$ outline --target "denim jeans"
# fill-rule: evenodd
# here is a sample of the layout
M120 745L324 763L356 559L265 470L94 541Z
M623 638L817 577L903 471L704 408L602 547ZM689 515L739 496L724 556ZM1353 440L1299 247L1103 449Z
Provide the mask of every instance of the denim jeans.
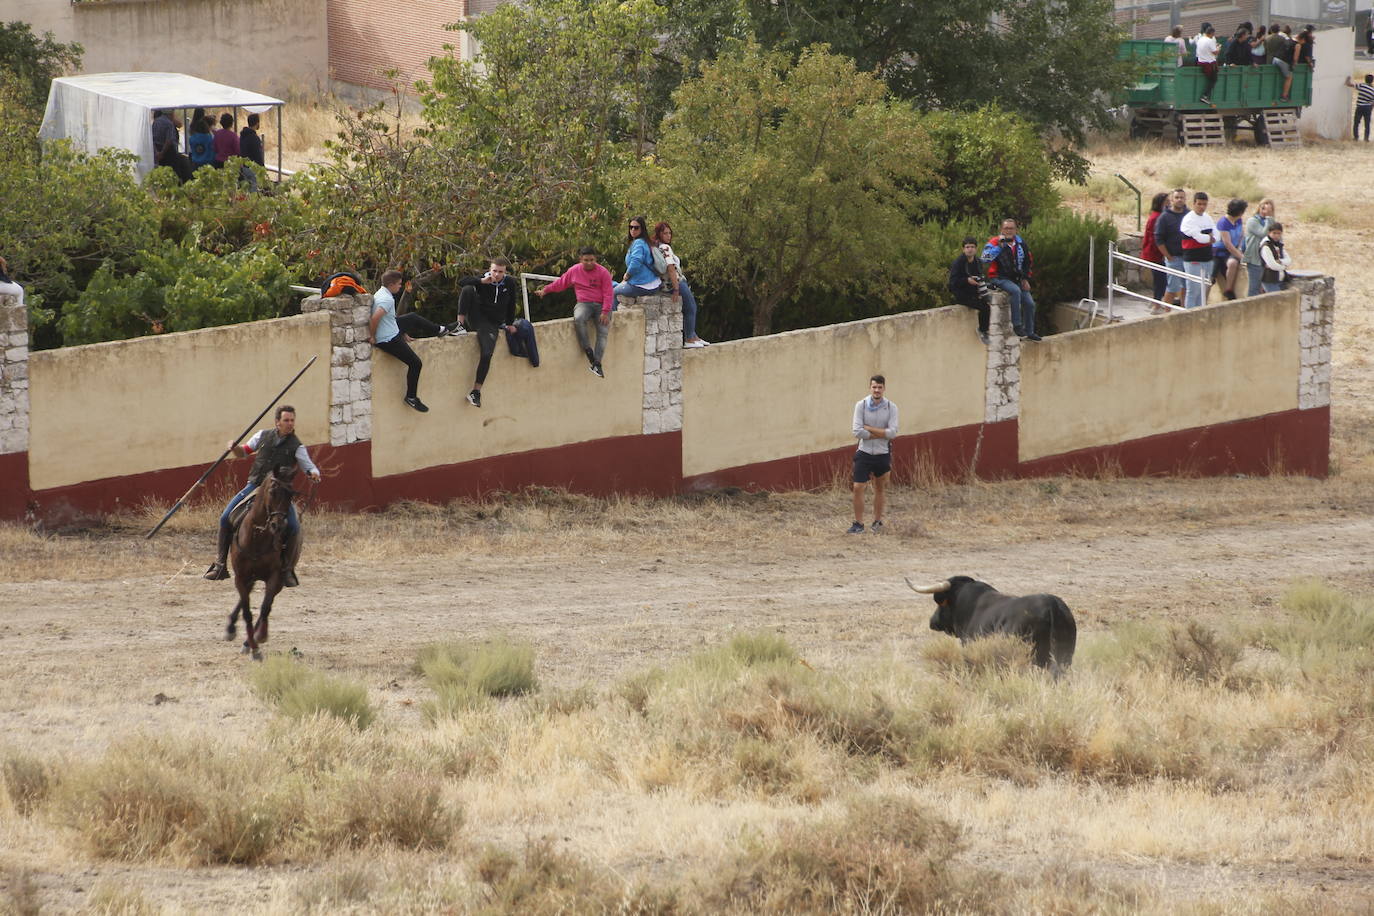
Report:
M609 322L603 326L599 320L602 313L601 303L577 302L573 314L575 331L580 345L584 351L593 350L593 362L600 364L602 360L609 334ZM591 342L593 333L591 327L595 327L595 346Z
M1247 295L1252 297L1261 294L1261 286L1262 266L1253 264L1246 263L1247 283Z
M683 337L684 341L697 338L696 328L697 304L693 293L683 277L679 282L679 294L681 298L683 321Z
M1280 282L1268 283L1261 282L1261 287L1263 293L1271 293L1281 291L1283 287Z
M1188 281L1184 306L1190 309L1205 305L1209 287L1203 282L1196 282ZM1199 262L1189 261L1185 262L1185 269L1189 277L1195 277L1203 281L1210 280L1212 274L1213 266L1211 259Z
M636 298L649 295L658 295L664 292L662 284L652 289L641 287L627 281L615 285L613 291L613 295L617 297L623 296L630 298ZM613 306L613 310L618 307L618 303Z
M248 483L241 491L232 498L221 515L219 522L222 530L228 530L231 524L230 517L234 509L257 488L256 484ZM293 537L300 531L294 501L291 501L288 512L286 536L288 540Z
M1173 293L1183 292L1186 281L1182 278L1171 274L1168 275L1166 292ZM1165 266L1173 270L1181 271L1185 270L1185 262L1181 256L1175 257L1170 255L1166 255L1165 260Z
M1007 293L1010 301L1010 308L1013 330L1019 335L1027 335L1035 333L1035 302L1030 292L1021 288L1020 285L999 277L989 278L990 284Z

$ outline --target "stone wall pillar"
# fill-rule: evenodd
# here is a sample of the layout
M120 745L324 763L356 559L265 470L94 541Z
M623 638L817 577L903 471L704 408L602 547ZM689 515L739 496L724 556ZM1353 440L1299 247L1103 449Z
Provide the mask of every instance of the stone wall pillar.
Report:
M1009 296L1004 292L995 290L990 297L989 345L987 352L987 365L985 391L985 422L992 423L1018 418L1019 414L1019 360L1021 343L1012 327Z
M1327 276L1294 276L1291 287L1299 292L1300 300L1300 319L1299 328L1301 353L1298 386L1298 405L1301 410L1330 406L1331 366L1331 350L1333 337L1335 298L1334 278Z
M327 310L331 319L331 360L330 445L337 446L371 440L372 390L371 367L372 346L368 341L372 297L368 295L346 296L323 299L317 296L307 297L301 304L302 314Z
M29 338L27 322L27 308L21 305L16 295L0 295L0 455L25 453L29 446L29 383L28 374Z
M643 434L649 434L682 430L683 405L682 378L682 332L683 322L680 303L663 294L636 298L620 297L620 307L637 307L643 309L645 326L643 404Z

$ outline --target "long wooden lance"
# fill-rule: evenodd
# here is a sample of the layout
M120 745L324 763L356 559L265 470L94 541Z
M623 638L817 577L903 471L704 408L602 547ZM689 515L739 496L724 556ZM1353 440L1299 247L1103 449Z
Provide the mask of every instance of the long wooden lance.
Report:
M197 487L201 486L238 445L240 441L251 434L257 425L316 361L317 356L312 356L308 362L267 406L200 477L172 507L151 531L144 538L151 539L163 526L185 503Z

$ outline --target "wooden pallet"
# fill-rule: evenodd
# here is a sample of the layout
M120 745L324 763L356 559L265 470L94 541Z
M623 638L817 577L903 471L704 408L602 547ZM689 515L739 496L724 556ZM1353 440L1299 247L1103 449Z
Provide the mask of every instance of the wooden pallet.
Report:
M1301 137L1298 128L1296 112L1292 109L1267 109L1263 112L1265 133L1268 146L1301 146Z
M1226 137L1224 120L1220 114L1212 113L1180 114L1179 131L1183 145L1188 147L1225 145Z

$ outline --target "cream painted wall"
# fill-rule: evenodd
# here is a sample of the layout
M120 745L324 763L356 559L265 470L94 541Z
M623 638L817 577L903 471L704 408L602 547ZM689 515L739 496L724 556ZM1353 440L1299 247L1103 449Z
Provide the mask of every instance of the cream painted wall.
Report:
M1039 345L1022 346L1019 457L1023 461L1185 429L1297 408L1299 359L1299 295L1292 291L1145 320L1051 336Z
M475 335L417 341L412 345L424 362L418 395L432 410L423 415L404 405L405 366L379 350L373 352L373 474L380 477L426 468L616 436L639 435L642 431L644 352L644 319L641 310L616 311L604 359L606 379L593 376L577 343L571 319L541 322L535 326L541 358L539 368L510 355L503 336L499 341L483 391L483 408L474 408L463 400L473 384L479 353Z
M323 313L34 353L29 358L31 418L29 452L30 483L37 490L144 472L211 462L313 355L321 357L284 398L298 410L297 434L307 444L329 442L330 362L330 317Z
M1338 28L1315 32L1316 65L1313 80L1313 104L1300 112L1299 127L1303 134L1315 134L1327 139L1344 139L1349 137L1353 112L1354 91L1343 84L1354 70L1355 34L1352 28Z
M854 405L867 391L869 377L877 372L888 377L888 395L900 409L900 435L980 423L985 413L986 349L975 336L976 320L968 308L954 306L722 344L684 352L683 472L686 476L841 447L855 442L850 432Z
M50 30L57 41L81 43L85 49L81 73L141 71L178 72L264 93L308 92L328 88L328 43L324 0L112 0L74 5L68 0L0 0L0 19L27 21L38 35Z

